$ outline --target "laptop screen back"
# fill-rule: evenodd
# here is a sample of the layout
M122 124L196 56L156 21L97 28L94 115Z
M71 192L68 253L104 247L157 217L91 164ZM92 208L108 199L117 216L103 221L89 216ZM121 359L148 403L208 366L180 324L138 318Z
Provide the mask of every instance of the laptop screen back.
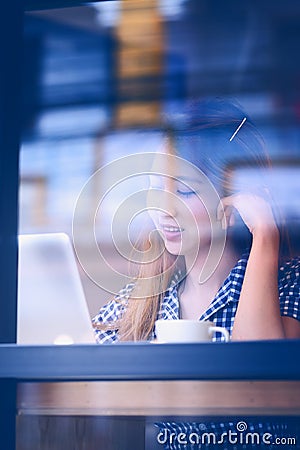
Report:
M19 266L18 299L17 342L21 344L61 344L84 343L95 343L94 335L90 318L72 246L68 236L63 233L19 235Z

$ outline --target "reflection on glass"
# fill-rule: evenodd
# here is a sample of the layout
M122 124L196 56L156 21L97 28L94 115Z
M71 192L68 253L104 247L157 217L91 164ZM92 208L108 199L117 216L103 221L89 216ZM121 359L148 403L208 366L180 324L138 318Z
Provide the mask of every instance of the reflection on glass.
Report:
M298 228L299 214L297 202L299 143L299 106L296 99L298 65L297 58L293 58L300 38L293 14L286 16L277 4L270 9L234 1L215 7L214 2L182 1L148 1L105 2L87 6L27 13L25 19L25 83L23 141L21 156L20 213L20 233L62 231L72 235L72 222L76 203L88 181L100 169L128 155L162 151L168 140L162 132L162 125L167 124L176 131L173 144L180 152L176 153L191 162L186 138L178 132L185 129L184 109L187 100L220 97L237 101L264 138L272 168L263 183L274 197L277 223L291 236L291 252L297 255L299 244ZM132 244L136 241L147 217L146 230L153 228L148 213L135 214L129 227L125 201L137 192L142 192L140 200L147 209L148 178L146 174L130 177L107 191L102 201L100 194L109 183L105 176L97 178L77 219L78 234L76 244L89 263L89 271L109 281L102 291L100 281L95 283L80 269L91 316L95 315L102 304L126 284L128 278L138 267L128 267L128 257L122 257L123 247L112 239L111 224L116 216L115 226L120 239L129 235ZM232 151L236 140L245 138L244 146L251 145L243 133L248 126L247 120L234 138L230 138L243 119L243 114L230 130L223 154L227 172L221 187L212 181L219 195L239 187L241 182L256 185L260 176L254 164L247 166L240 151ZM95 240L104 257L99 259L90 240L91 210L95 217ZM169 187L172 202L179 192L180 205L193 201L181 189ZM242 229L236 240L239 248L245 244L241 216L235 213L235 227ZM205 146L198 143L208 159L216 151L207 137Z

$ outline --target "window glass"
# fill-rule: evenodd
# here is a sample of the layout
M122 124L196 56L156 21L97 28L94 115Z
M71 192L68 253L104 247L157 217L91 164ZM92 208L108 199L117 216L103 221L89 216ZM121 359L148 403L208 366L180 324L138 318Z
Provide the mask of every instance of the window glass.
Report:
M72 238L73 217L77 202L88 181L98 170L120 158L159 150L163 144L161 129L163 123L184 123L182 112L187 99L220 97L238 102L264 138L266 149L275 167L268 179L274 191L291 238L291 252L297 255L299 244L298 231L300 214L297 200L300 189L299 178L300 110L299 95L300 65L298 51L300 38L299 7L296 2L290 2L288 11L284 2L263 1L259 3L233 1L221 3L193 0L130 1L100 2L79 7L28 12L25 16L23 126L20 177L20 233L65 232ZM99 193L106 184L107 170L96 179L84 208L76 212L77 244L89 268L79 266L91 316L121 287L131 274L128 264L130 246L143 226L147 175L137 167L136 171L121 173L102 200ZM236 186L247 177L250 185L258 177L255 166L245 167L245 161L228 146L224 149L229 176L227 186ZM137 191L142 192L140 202L132 211L125 201ZM90 247L89 237L93 231L104 258L100 258ZM91 230L90 210L94 211L95 230ZM125 258L119 246L122 236L126 237L124 245ZM114 218L117 240L112 235L111 224ZM126 208L132 212L132 218L125 213Z

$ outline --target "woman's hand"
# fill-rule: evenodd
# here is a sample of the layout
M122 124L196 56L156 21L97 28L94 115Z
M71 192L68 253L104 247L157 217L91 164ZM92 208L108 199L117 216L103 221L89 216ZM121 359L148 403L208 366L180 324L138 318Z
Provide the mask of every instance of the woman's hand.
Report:
M222 222L223 227L234 224L234 214L237 212L253 236L252 244L248 260L233 328L232 339L243 339L241 340L283 338L285 334L280 314L278 295L278 286L277 282L278 272L279 234L269 199L262 193L245 192L236 194L223 198L220 202L218 209L218 217Z
M255 234L256 231L264 231L277 230L277 226L274 217L272 209L269 201L267 201L266 196L254 193L238 193L222 198L218 207L217 214L217 218L222 221L222 227L226 228L233 225L235 221L235 211L237 211L241 218L252 234Z

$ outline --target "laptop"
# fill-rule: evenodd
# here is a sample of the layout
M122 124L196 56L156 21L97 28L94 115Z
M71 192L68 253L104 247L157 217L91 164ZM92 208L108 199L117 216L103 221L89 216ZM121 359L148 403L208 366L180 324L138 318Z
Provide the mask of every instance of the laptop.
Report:
M17 337L17 344L57 344L57 345L96 343L93 329L72 246L68 235L61 233L19 235L19 263Z

